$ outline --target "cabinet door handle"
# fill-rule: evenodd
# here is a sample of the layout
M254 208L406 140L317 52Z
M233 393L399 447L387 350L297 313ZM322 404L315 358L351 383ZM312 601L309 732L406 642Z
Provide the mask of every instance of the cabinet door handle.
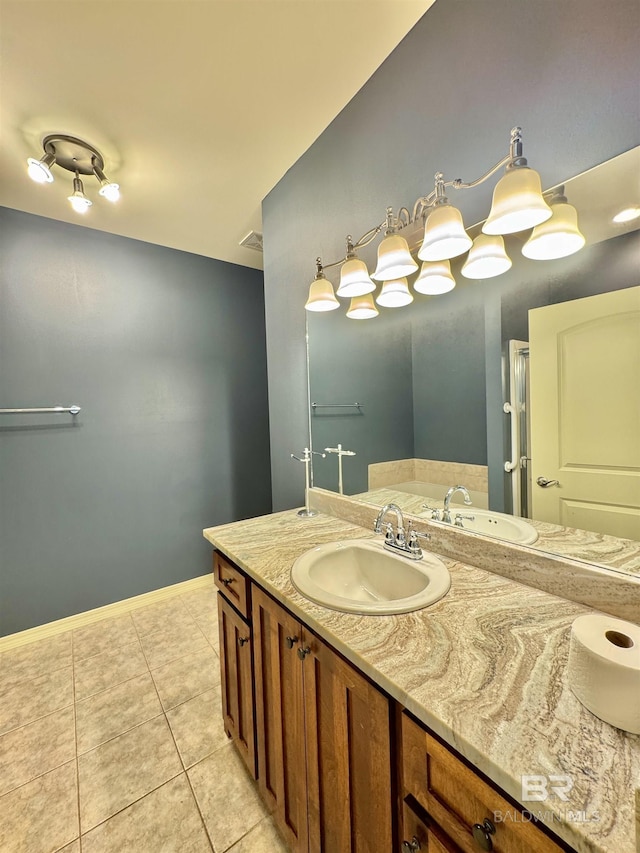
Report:
M285 641L288 649L292 649L294 644L298 642L300 638L293 636L287 636Z
M223 585L227 588L233 583L235 579L233 578L221 578L221 581Z
M404 840L402 843L402 849L403 853L416 853L422 849L422 846L419 839L414 835L411 841Z
M473 825L472 830L473 837L476 842L483 851L493 851L493 844L491 836L495 834L496 829L493 823L489 818L485 818L482 824L477 823Z
M249 637L239 637L238 639L238 643L240 646L244 646L245 644L249 642Z
M305 657L311 653L311 649L307 645L307 647L297 649L297 654L300 659L300 660L304 661Z

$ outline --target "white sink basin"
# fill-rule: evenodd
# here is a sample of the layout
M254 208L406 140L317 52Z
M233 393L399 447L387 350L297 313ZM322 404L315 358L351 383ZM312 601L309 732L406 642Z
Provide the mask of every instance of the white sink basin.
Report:
M463 529L476 533L487 535L518 544L525 545L534 543L538 538L538 534L535 528L525 520L521 518L501 513L483 509L478 509L473 506L460 506L452 504L450 509L453 522L457 513L474 517L474 521L463 519ZM420 517L431 518L431 512L420 513Z
M396 614L420 609L442 598L450 589L451 579L446 566L434 556L425 552L422 560L414 561L384 549L382 540L346 540L318 546L300 556L295 562L291 571L292 582L300 593L311 600L332 609L359 614Z

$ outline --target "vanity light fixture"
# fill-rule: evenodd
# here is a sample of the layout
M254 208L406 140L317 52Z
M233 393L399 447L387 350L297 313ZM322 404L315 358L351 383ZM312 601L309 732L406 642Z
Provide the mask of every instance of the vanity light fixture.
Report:
M570 205L564 195L564 185L554 191L550 201L552 217L534 228L531 235L522 248L522 253L525 257L536 260L556 259L569 256L580 250L585 245L585 238L578 228L577 217L577 212L574 206Z
M85 213L92 204L91 200L85 195L83 183L79 175L96 177L100 184L99 194L110 202L116 202L120 198L119 185L109 180L104 173L104 159L99 150L87 142L76 137L63 134L50 134L43 139L44 154L40 160L29 158L27 172L30 178L38 183L51 183L54 179L51 167L55 165L73 173L73 191L68 199L74 210L79 213Z
M379 311L375 306L371 293L357 297L351 298L350 306L345 315L350 319L361 320L373 318L379 315Z
M315 278L311 284L309 292L309 296L305 307L307 311L324 312L334 310L341 306L334 293L332 284L325 277L320 256L316 260L317 271Z
M612 219L613 222L619 224L630 222L640 217L640 206L630 206L618 212Z
M384 307L403 307L413 302L414 298L409 289L407 280L404 276L403 278L393 279L383 282L380 294L376 297L375 302Z
M423 262L420 273L414 284L414 289L416 292L428 295L440 295L449 292L455 287L456 283L451 271L449 260L434 262Z
M462 275L468 278L476 280L482 280L498 276L510 269L513 261L506 254L503 237L499 235L492 235L480 234L475 239L466 261L461 270Z
M387 208L385 221L373 227L354 243L351 237L347 237L347 253L345 257L324 265L324 269L336 266L342 267L337 296L352 298L347 315L351 318L373 317L377 314L371 293L376 289L372 279L383 283L375 302L385 308L409 303L410 291L398 283L418 270L407 241L400 231L424 224L424 235L417 256L423 262L412 288L417 292L432 295L446 293L456 286L448 261L470 251L461 272L469 279L486 279L505 273L512 265L506 253L502 235L533 230L522 253L532 259L555 258L573 253L584 245L584 238L578 228L575 210L560 193L549 197L550 204L542 192L539 174L529 167L523 152L521 127L515 127L510 132L509 152L483 175L469 183L458 179L446 181L442 172L436 172L434 189L427 195L417 198L412 211L402 206L395 216L391 207ZM485 182L504 167L505 173L494 188L491 210L482 227L482 233L473 240L466 231L460 211L450 203L445 191L471 189ZM336 307L336 297L329 282L319 285L317 275L310 289L306 310L330 310ZM376 270L369 276L365 263L356 257L356 251L370 244L383 230L385 235L378 248Z
M365 263L356 257L351 235L346 237L347 243L347 251L346 260L341 269L339 286L337 292L338 296L351 298L363 295L374 291L376 287L375 283L371 280Z
M397 226L391 208L387 208L387 216L385 237L378 248L378 262L372 277L379 281L386 281L400 278L410 275L418 269L418 265L412 258L407 241L400 235L396 234Z

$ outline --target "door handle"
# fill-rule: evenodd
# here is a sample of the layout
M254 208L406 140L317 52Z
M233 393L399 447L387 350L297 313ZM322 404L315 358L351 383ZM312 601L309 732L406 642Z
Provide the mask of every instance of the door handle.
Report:
M540 476L536 479L536 483L541 487L546 488L552 486L561 485L557 479L553 479L549 480L542 476Z

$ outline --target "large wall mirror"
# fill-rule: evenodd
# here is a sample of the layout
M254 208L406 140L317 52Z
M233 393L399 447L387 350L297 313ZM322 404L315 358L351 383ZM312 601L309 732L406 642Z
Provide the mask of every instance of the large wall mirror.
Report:
M514 266L504 274L488 280L470 280L459 274L465 257L450 262L456 288L439 296L414 295L414 302L401 308L380 308L379 316L361 321L347 318L343 310L307 315L310 421L313 450L339 449L355 454L341 456L342 479L339 484L337 452L314 458L313 485L380 504L392 496L409 511L429 513L424 504L440 510L446 485L470 485L474 511L528 517L538 537L531 547L596 562L613 570L640 574L640 484L640 218L612 221L622 210L640 206L640 147L565 181L565 196L576 209L586 244L578 253L557 260L532 261L520 253L529 233L512 235L504 240ZM421 471L440 468L441 494L422 489L420 481L434 478L408 472L408 460L427 460ZM598 482L595 496L583 497L572 479L582 472ZM361 255L372 270L375 248ZM461 520L462 525L486 534L491 527L479 527ZM473 478L484 471L485 485ZM371 480L372 471L385 474ZM417 248L415 233L409 246Z

